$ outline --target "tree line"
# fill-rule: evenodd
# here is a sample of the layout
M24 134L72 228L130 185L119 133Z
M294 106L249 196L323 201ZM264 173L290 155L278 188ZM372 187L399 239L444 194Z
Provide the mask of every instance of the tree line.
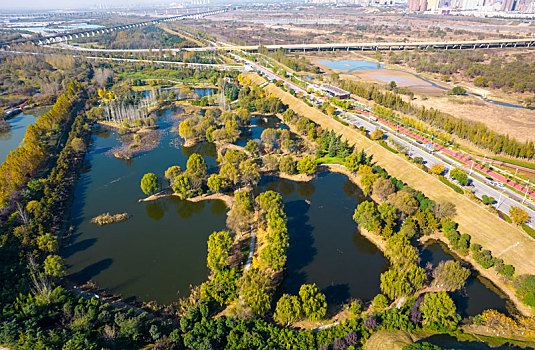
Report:
M521 158L532 159L535 154L535 146L532 141L520 142L513 137L495 132L487 127L484 123L468 121L453 116L435 109L417 106L403 100L400 95L390 91L382 92L380 88L375 85L366 83L345 80L341 80L340 84L342 88L368 100L372 100L376 103L385 107L390 108L399 112L411 115L422 121L427 123L433 127L439 128L447 133L469 141L478 146L489 150L495 153L508 155Z
M49 158L51 152L62 140L61 136L63 132L73 120L73 115L79 107L80 99L79 95L80 91L80 85L76 83L69 83L66 92L58 97L56 102L49 112L39 117L33 125L29 125L23 140L21 146L10 152L5 162L0 165L0 205L6 205L10 195L21 188L37 171L41 169Z

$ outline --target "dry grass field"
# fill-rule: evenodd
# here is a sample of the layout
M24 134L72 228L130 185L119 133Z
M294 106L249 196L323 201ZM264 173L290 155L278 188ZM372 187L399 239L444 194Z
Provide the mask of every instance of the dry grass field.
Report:
M513 264L519 274L530 273L535 275L535 260L531 259L535 254L535 241L528 236L524 232L493 215L467 198L456 193L436 178L422 171L406 160L392 153L360 134L357 130L343 125L314 108L310 107L300 100L285 92L273 84L269 84L266 89L287 104L299 114L307 117L325 128L334 130L360 149L365 149L369 154L373 154L373 160L388 171L388 173L402 180L411 186L423 192L430 198L436 201L450 201L456 205L458 214L455 219L459 224L461 232L471 234L472 242L482 244L486 249L490 249L495 256L499 255L506 263ZM252 81L262 81L256 79Z
M381 330L380 331L373 333L371 337L365 342L363 349L366 350L401 350L404 346L412 344L413 342L411 335L407 331Z
M535 111L531 110L501 106L487 103L476 97L468 96L464 97L450 96L441 96L439 97L429 97L425 100L420 97L412 101L414 104L427 106L427 108L432 107L460 118L467 120L485 123L490 129L498 133L511 135L520 141L530 140L535 141Z

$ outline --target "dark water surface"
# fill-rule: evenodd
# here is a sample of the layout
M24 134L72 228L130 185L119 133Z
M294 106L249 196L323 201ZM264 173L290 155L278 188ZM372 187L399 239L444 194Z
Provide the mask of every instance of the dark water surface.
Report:
M120 145L118 133L106 128L98 128L93 138L94 142L87 157L88 164L77 185L71 213L74 228L72 240L63 252L69 266L69 278L79 284L91 280L101 287L124 296L167 303L176 301L180 295L188 295L190 285L197 285L205 281L208 275L206 264L207 238L213 231L225 229L226 207L222 201L206 201L194 203L173 198L164 198L151 202L139 203L138 199L145 197L139 186L142 176L149 171L163 178L166 168L179 164L184 170L188 155L194 152L202 154L210 169L216 166L214 145L206 143L190 148L181 147L178 134L170 130L180 122L173 117L181 113L176 109L161 114L158 122L161 135L158 147L135 157L129 162L112 157L110 150ZM288 252L287 275L282 287L286 292L297 294L303 283L315 283L326 295L329 304L341 304L354 297L369 301L380 292L380 274L388 268L387 260L376 246L359 234L352 218L355 208L363 199L362 192L344 174L324 173L309 182L298 182L272 177L262 177L258 191L275 190L283 195L288 222L290 245ZM505 301L492 291L493 285L473 275L467 283L466 295L454 295L460 313L464 316L474 315L488 308L505 311ZM126 212L131 216L130 220L100 227L90 222L91 218L107 212L114 214ZM436 265L439 261L453 259L437 244L431 244L422 251L422 260ZM278 127L270 124L275 120L253 120L253 137L267 127Z
M297 294L301 285L305 283L315 283L326 295L328 303L340 304L352 298L359 298L367 302L380 292L380 273L386 270L388 263L380 250L368 240L359 234L352 218L355 208L363 198L360 189L348 180L345 175L334 173L323 173L310 182L306 183L273 178L266 178L262 180L264 189L276 189L284 195L285 211L288 217L288 228L290 240L290 246L288 250L288 274L284 282L284 288L288 293Z
M206 280L208 273L206 262L207 238L213 231L225 229L226 207L222 201L208 201L193 203L172 198L165 198L152 202L138 203L138 199L145 197L140 188L140 181L145 172L153 172L161 177L169 166L180 165L184 170L188 155L195 151L204 155L209 167L215 165L215 148L209 144L199 145L193 149L179 147L179 135L170 131L179 122L171 117L180 111L167 110L159 119L161 138L157 148L139 155L131 161L119 160L110 155L110 149L119 145L117 133L108 129L101 129L94 137L94 144L87 157L91 167L81 177L76 188L74 201L71 213L75 230L71 245L63 251L70 267L68 272L71 279L80 284L88 280L95 281L98 286L127 297L136 296L142 300L155 300L162 303L176 301L179 295L189 295L189 284L196 285ZM126 212L132 217L127 221L100 227L90 222L91 218L106 212L114 214Z
M464 290L450 293L457 307L457 312L463 317L475 316L488 309L494 309L503 313L508 313L508 310L513 310L514 306L499 289L495 286L490 281L473 271L467 280ZM422 251L421 255L421 259L424 266L428 261L435 267L442 261L455 260L449 251L447 247L438 242L429 242ZM464 264L460 261L464 267L469 268L469 264Z

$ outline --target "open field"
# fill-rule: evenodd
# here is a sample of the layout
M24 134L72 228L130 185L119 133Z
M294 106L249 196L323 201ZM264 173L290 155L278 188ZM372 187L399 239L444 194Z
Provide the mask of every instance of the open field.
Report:
M475 39L509 37L523 37L535 32L535 28L506 20L490 19L443 17L401 14L397 9L379 11L375 8L343 7L328 5L302 5L298 7L285 4L264 4L247 6L206 19L185 21L186 26L204 31L220 40L237 44L320 43L330 42L389 41L448 39L466 40Z
M406 182L411 186L420 190L433 200L440 201L451 201L456 205L458 214L455 219L459 224L461 232L470 234L473 242L482 244L486 248L491 250L495 256L500 254L506 263L513 264L519 274L526 273L535 273L535 261L526 258L535 255L535 241L517 228L507 223L466 198L454 192L436 178L420 170L406 160L393 154L362 135L354 129L346 127L277 87L270 83L266 89L287 104L299 114L303 115L326 128L334 130L342 135L358 148L367 150L368 153L373 154L374 160L377 164L383 167L392 175ZM517 242L521 244L512 248Z
M535 111L524 109L507 107L485 103L476 97L468 96L451 96L429 97L425 99L420 96L412 101L412 103L425 106L428 108L432 107L460 118L473 121L485 123L491 129L499 133L508 134L521 141L531 140L535 142Z

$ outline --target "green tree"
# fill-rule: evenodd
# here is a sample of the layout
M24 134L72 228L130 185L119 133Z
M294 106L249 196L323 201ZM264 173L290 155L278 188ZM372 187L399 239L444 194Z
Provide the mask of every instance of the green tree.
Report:
M454 178L460 185L465 186L469 183L468 175L462 170L458 168L457 168L450 170L450 176Z
M488 81L487 77L481 76L474 78L473 82L475 86L480 87L485 87L488 85Z
M259 148L258 143L253 140L249 140L246 145L245 150L246 150L252 154L254 155L258 154L259 150Z
M375 296L373 300L373 311L375 312L379 312L387 308L390 304L388 299L386 296L382 294L379 294Z
M183 199L186 198L188 194L191 189L191 186L189 178L185 175L180 175L175 178L174 182L173 187L174 192L178 194L182 200Z
M65 265L63 258L57 255L48 255L45 259L44 264L44 268L45 274L46 274L53 277L61 277L65 275L66 268Z
M370 201L362 201L357 207L355 211L353 216L353 220L360 226L368 231L373 231L379 234L380 227L380 223L379 214L377 210L374 202Z
M280 161L279 168L280 171L286 174L291 175L295 174L296 170L296 165L294 159L289 155L282 157Z
M296 296L289 295L284 293L277 303L274 318L276 322L283 326L286 326L301 319L301 304L300 299Z
M361 164L365 164L366 162L366 156L363 150L359 153L355 152L345 158L345 165L348 170L354 173L358 171Z
M275 208L283 208L283 202L281 194L275 191L269 190L258 195L255 200L261 211L267 213L270 209Z
M239 277L235 267L231 269L224 269L216 273L207 281L201 285L201 299L205 301L214 301L221 305L231 302L237 298L237 282Z
M465 88L458 86L456 86L447 92L449 93L447 94L452 95L465 95L466 93L466 89L463 89Z
M211 234L208 241L208 248L207 265L210 270L214 273L218 272L228 267L228 251L232 244L232 240L228 231L219 231Z
M198 179L203 178L206 174L207 166L202 156L196 153L193 153L188 159L187 164L187 168L186 172L188 176L193 177Z
M530 221L530 217L526 210L520 207L515 206L511 206L509 210L509 214L513 223L517 225L521 225L526 223Z
M277 133L275 129L271 128L268 128L263 131L261 135L261 139L267 149L270 150L274 147L277 139Z
M239 294L242 299L255 315L262 316L269 310L271 302L270 287L271 278L266 270L250 269L241 277L238 283L239 287Z
M222 177L216 174L213 174L208 178L207 185L212 193L219 193L224 185L224 181Z
M470 271L462 266L458 261L451 260L446 262L442 261L439 264L434 270L433 273L434 280L433 285L445 291L454 291L460 289L464 286L467 279L470 275Z
M57 238L50 233L46 233L37 237L37 242L39 249L45 252L54 253L58 251L59 249L59 244Z
M240 164L239 169L239 174L240 172L242 182L248 185L255 186L260 179L259 166L253 159L247 159Z
M141 181L141 188L143 192L147 195L151 195L159 190L159 184L158 177L153 173L148 173L143 176L143 177Z
M460 320L460 316L456 312L456 307L453 301L445 291L435 293L429 293L425 295L424 300L420 306L420 310L422 314L423 322L424 326L433 329L454 329Z
M404 296L409 296L418 290L421 289L426 278L425 270L414 264L412 264L403 269L392 268L381 274L381 291L391 299L395 299Z
M535 307L535 276L533 275L524 274L519 276L515 280L515 287L517 288L516 293L527 306Z
M168 168L165 172L165 177L169 182L171 187L172 185L173 187L174 180L177 176L181 174L182 170L180 166L175 165Z
M297 169L300 174L309 174L307 175L313 174L316 170L316 163L314 159L310 157L306 156L302 158L297 162Z
M219 175L222 179L227 181L235 185L238 184L240 178L238 170L235 164L230 163L226 164L225 164L220 168Z
M373 170L371 166L367 165L361 165L357 173L360 177L360 182L364 195L367 196L371 193L373 186L374 182L378 179L379 175L373 173Z
M304 317L310 320L315 321L321 320L326 314L327 306L325 295L319 292L316 284L305 284L300 287L299 296L301 300L302 310Z

